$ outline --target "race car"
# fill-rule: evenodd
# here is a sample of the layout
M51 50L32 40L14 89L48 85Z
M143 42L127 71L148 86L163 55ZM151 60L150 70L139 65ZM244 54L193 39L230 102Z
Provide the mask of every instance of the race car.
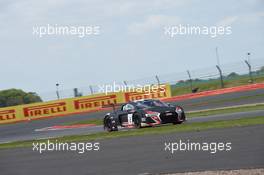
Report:
M115 105L112 105L114 109L112 113L107 113L103 120L104 125L104 129L110 132L113 131L118 131L118 126L129 128L139 128L149 126L153 126L170 123L176 124L180 124L186 120L185 114L183 108L179 106L174 106L155 99L143 99L145 100L133 101L129 102L121 105L120 110L115 110Z

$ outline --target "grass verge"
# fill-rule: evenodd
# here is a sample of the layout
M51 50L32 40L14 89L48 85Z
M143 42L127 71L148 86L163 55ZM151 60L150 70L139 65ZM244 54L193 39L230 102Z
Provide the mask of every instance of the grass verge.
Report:
M103 139L117 138L119 137L138 136L154 134L176 133L179 132L201 131L203 130L225 128L243 126L255 125L264 124L264 115L259 117L247 118L239 119L224 121L214 121L198 123L186 123L179 125L168 125L160 127L155 127L138 129L126 131L112 132L110 133L106 132L102 132L86 135L82 135L68 136L49 139L50 141L65 142L91 141ZM29 141L21 141L9 143L6 143L0 144L0 149L9 148L28 147L32 146L32 142L36 141L38 140L31 140ZM42 139L37 141L40 142L47 142L47 139Z
M221 88L220 80L209 80L204 82L197 82L193 81L193 87L198 88L199 88L199 92L210 90L222 89ZM232 78L228 79L224 79L224 86L227 87L233 87L250 84L249 81L249 77L247 76L239 76ZM171 92L172 96L174 96L186 94L191 93L190 87L190 83L186 83L183 85L171 85ZM263 83L264 81L264 75L262 74L263 75L254 76L254 83Z

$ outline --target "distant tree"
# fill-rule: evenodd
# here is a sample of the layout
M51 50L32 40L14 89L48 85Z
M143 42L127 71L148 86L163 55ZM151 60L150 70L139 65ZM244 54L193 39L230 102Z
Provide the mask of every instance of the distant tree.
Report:
M177 85L181 85L185 84L185 81L184 80L180 80L175 84Z
M178 83L184 83L186 81L182 80L179 80Z
M240 75L234 72L233 72L231 73L226 77L231 78L236 77Z
M264 66L262 66L259 70L255 71L260 74L264 73Z
M198 82L203 81L201 79L197 78L192 81Z
M16 89L7 89L9 90L4 90L0 91L0 107L5 107L18 105L23 104L28 104L38 102L42 102L42 99L36 93L32 92L27 92L29 93L22 91L24 90Z

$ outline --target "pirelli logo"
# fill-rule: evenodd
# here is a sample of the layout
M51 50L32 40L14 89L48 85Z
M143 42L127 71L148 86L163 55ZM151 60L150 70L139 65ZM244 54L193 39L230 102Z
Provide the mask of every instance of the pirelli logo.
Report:
M145 99L156 99L163 98L167 97L166 89L160 89L162 90L158 90L154 92L129 92L125 93L125 98L126 102L138 100Z
M15 119L16 117L15 110L3 110L5 111L0 111L0 121L9 120Z
M54 103L45 105L41 105L29 107L23 108L25 118L26 117L37 117L45 115L52 115L62 113L66 111L67 110L65 102L56 102L58 103Z
M115 95L106 95L108 96L103 96L91 98L88 98L76 100L74 102L74 107L76 110L85 109L96 108L101 107L106 105L115 104L117 103L117 96Z

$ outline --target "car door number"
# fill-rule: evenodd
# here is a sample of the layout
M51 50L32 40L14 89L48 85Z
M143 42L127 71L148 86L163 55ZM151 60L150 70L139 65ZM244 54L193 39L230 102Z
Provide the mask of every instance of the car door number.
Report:
M128 123L129 125L133 124L133 117L132 119L133 115L134 114L129 114L127 115L128 119Z

